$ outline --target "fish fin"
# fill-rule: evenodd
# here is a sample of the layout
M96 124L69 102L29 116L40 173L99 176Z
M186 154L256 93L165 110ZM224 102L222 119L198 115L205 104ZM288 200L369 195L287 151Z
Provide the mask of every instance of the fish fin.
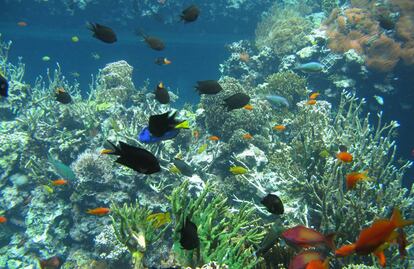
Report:
M92 23L87 21L86 24L86 28L93 32L95 32L96 28L96 26Z
M391 222L397 227L401 228L409 225L414 224L414 220L405 220L402 218L400 210L397 208L395 208L391 217Z
M112 153L108 153L106 154L117 155L121 155L121 151L120 148L119 148L114 144L108 140L107 141L107 142L110 146L113 151Z
M188 129L190 128L188 120L184 120L184 121L175 126L175 128Z
M398 238L399 234L397 231L393 231L386 240L386 242L389 242L390 243L394 241Z
M355 252L356 246L355 242L354 244L351 244L345 245L335 251L335 255L340 257L344 257L349 255Z
M385 267L386 263L386 258L383 251L382 250L380 251L372 253L378 258L378 260L379 264L383 267Z
M325 236L325 241L328 246L329 247L333 250L337 249L336 248L335 245L334 240L336 236L336 233L330 233L326 235Z

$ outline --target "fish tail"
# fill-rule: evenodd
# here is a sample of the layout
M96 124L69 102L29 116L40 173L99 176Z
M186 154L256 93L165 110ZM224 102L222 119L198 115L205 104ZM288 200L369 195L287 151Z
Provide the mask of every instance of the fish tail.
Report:
M350 255L355 252L356 246L356 244L347 244L349 245L345 245L335 251L335 255L340 257L344 257Z
M400 210L397 208L395 208L391 217L391 221L396 227L401 228L410 225L414 224L414 220L404 220L402 217Z
M190 128L188 120L186 120L182 122L175 126L177 127L174 128L188 129Z
M334 241L335 237L336 237L336 233L330 233L326 235L325 236L325 241L328 246L329 247L333 250L337 249L336 248Z
M92 22L91 24L88 20L86 23L86 28L93 32L95 32L96 27Z
M135 29L135 34L142 37L142 38L146 39L147 37L147 36L144 32L142 28L139 28Z

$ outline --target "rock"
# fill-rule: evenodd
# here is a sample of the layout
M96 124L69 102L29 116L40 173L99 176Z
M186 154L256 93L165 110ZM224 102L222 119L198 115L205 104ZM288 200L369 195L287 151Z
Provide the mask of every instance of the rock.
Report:
M250 144L249 147L242 152L236 155L236 159L239 160L244 163L251 169L253 169L253 167L257 167L257 169L263 169L263 168L268 162L268 160L264 152L252 144Z

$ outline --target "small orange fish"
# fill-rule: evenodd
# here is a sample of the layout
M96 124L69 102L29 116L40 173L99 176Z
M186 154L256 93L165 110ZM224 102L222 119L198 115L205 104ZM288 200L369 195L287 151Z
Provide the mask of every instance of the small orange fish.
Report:
M320 94L319 92L313 92L309 95L309 99L313 100L317 98Z
M56 179L58 180L53 180L52 183L53 186L58 186L65 185L69 182L67 180L63 179Z
M368 178L367 175L367 171L363 172L353 172L346 175L346 186L347 190L349 190L355 188L356 184L360 181Z
M239 54L239 57L240 61L247 63L250 59L250 57L248 53L247 52L243 52Z
M308 264L307 264L305 269L328 269L329 267L329 259L326 259L325 261L318 259L310 261Z
M276 125L272 128L277 131L282 132L286 130L286 126L284 125Z
M100 207L96 208L87 210L88 215L89 214L101 216L110 213L110 209L109 208Z
M393 230L404 227L410 225L414 224L414 220L404 220L401 215L399 209L394 209L393 213L390 220L386 219L379 219L373 222L369 227L362 229L360 233L356 242L351 244L345 245L341 247L335 251L335 255L340 257L344 257L355 253L359 255L366 255L373 253L378 259L380 265L384 267L386 262L385 257L383 252L385 244L392 242L398 238L398 233Z
M210 136L208 139L212 141L218 141L220 138L217 136Z
M308 105L314 105L318 102L314 99L309 99L307 102Z
M341 162L349 163L353 161L353 156L349 153L345 151L342 151L340 152L336 155L338 160L343 161Z
M243 108L250 111L253 110L253 106L250 104L248 104L243 107Z
M6 223L7 222L7 218L3 216L0 216L0 223Z
M193 133L194 138L197 140L198 140L199 136L199 131L198 130L194 130Z
M28 25L25 21L21 21L16 24L21 27L26 27Z
M253 136L249 133L247 133L243 135L243 139L249 140L253 138Z

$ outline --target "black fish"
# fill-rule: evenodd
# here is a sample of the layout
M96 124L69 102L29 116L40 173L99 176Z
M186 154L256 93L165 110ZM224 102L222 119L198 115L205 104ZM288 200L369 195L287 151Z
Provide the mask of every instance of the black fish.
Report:
M203 81L197 81L197 86L195 86L195 87L199 94L216 94L223 90L221 86L217 81L213 80L205 80Z
M180 232L181 236L180 241L181 246L185 249L187 250L191 250L196 248L199 247L200 242L199 239L197 232L197 227L194 223L190 221L188 217L187 216L185 225L182 228Z
M191 177L194 173L194 172L193 168L184 161L179 159L174 159L173 162L174 165L180 170L181 174L185 175L186 176Z
M284 208L283 204L281 200L277 195L273 194L269 193L271 194L267 194L261 201L261 204L263 204L269 212L278 215L280 215L284 213Z
M117 41L117 38L115 32L110 28L106 26L101 25L97 23L93 24L94 23L87 23L87 28L93 32L93 37L94 37L106 43L113 43Z
M200 12L199 8L195 5L192 5L183 10L181 15L180 16L181 20L185 22L185 23L192 22L196 20L197 20L198 16L199 16Z
M344 145L340 145L339 148L340 152L347 152L347 147Z
M144 149L129 145L121 141L119 143L119 147L115 146L114 144L109 141L107 141L111 146L111 150L101 153L115 155L119 156L116 161L118 163L126 166L140 173L147 174L152 174L161 171L161 168L157 159L152 153Z
M393 30L395 27L395 23L392 18L388 15L380 15L378 19L379 25L382 28L386 30Z
M68 104L72 102L72 99L69 93L67 92L62 88L57 88L55 92L56 100L61 103L64 104Z
M7 80L3 77L1 73L0 74L0 95L4 97L8 97L8 84Z
M170 102L170 98L167 88L166 90L162 82L161 82L157 85L156 89L154 93L155 95L155 99L162 104L167 104Z
M237 93L225 99L224 100L225 103L224 106L227 107L227 110L230 111L234 109L238 109L243 107L249 103L250 99L251 98L247 95L243 93Z
M145 34L140 30L136 30L136 34L143 37L145 42L149 45L149 47L155 50L160 51L164 49L165 47L165 46L164 42L160 39L156 37L152 36L149 36Z
M165 133L174 129L176 125L177 125L184 121L177 121L175 118L177 112L175 112L171 115L170 116L170 112L166 112L166 113L155 115L150 116L149 121L149 125L148 127L151 134L156 137L160 137L165 134Z

